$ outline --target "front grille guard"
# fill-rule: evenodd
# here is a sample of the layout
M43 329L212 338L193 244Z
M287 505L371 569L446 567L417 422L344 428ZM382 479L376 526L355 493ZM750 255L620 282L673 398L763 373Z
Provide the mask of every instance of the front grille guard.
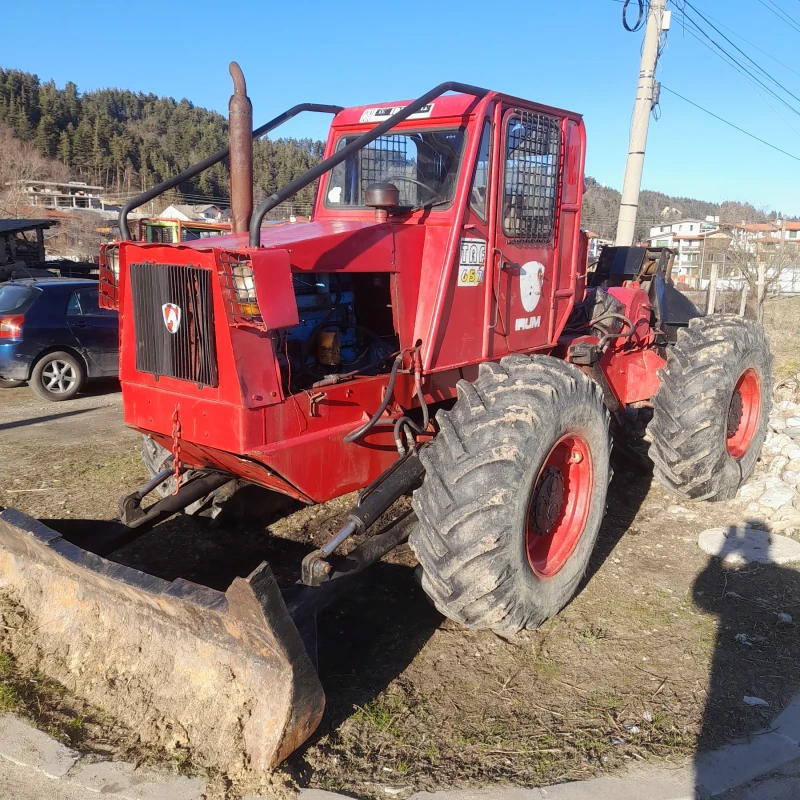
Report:
M135 333L135 362L137 371L152 374L157 378L164 376L192 382L199 386L215 387L219 384L213 309L213 270L193 265L157 264L149 262L130 264L129 274Z

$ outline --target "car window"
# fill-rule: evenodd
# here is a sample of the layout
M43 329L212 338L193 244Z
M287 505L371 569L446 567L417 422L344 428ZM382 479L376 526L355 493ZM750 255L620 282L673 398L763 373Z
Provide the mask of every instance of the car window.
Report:
M81 307L79 297L79 293L76 291L70 295L66 310L66 316L77 316L81 315Z
M77 313L86 316L116 316L116 311L108 309L104 309L99 306L99 289L81 289L72 294L79 306L79 310L76 312L71 311L72 306L72 298L70 298L70 304L68 305L67 314Z
M19 310L23 308L33 296L36 290L32 286L10 283L0 284L0 313L7 313Z
M117 313L115 310L102 308L99 304L99 289L92 289L81 293L81 304L84 315L93 316L116 317Z

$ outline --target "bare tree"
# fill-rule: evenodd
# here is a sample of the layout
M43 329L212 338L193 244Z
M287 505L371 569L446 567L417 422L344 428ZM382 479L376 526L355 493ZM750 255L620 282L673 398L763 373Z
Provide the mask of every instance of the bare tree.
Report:
M800 251L797 243L787 241L785 228L777 223L775 232L749 231L743 226L733 226L730 243L725 256L725 264L739 274L748 288L748 294L756 300L757 316L760 321L763 316L763 306L766 296L779 290L782 275L790 267L800 266Z

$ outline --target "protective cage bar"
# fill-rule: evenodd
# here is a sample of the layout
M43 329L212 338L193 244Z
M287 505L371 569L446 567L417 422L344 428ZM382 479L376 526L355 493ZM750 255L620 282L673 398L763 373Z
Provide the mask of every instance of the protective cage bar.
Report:
M509 242L523 244L551 242L555 234L561 143L561 124L558 118L531 111L518 109L509 120L506 147L506 173L505 177L503 226Z
M176 175L139 194L127 202L120 211L118 221L121 239L130 240L131 236L127 218L130 212L165 192L194 177L229 156L231 146L227 145L199 162ZM329 104L302 103L292 107L258 128L253 130L252 135L253 140L260 138L296 115L305 111L336 114L343 110L343 107Z
M138 263L130 266L130 278L134 311L134 327L136 338L136 369L141 372L184 380L211 387L218 386L218 373L213 320L211 281L214 273L210 270L189 265Z
M481 98L489 94L487 89L452 81L440 84L415 100L396 113L313 167L278 191L267 197L254 212L250 220L249 247L258 247L260 243L260 235L261 223L268 212L284 201L315 181L323 175L358 151L385 135L387 131L404 121L435 99L446 92L455 91Z

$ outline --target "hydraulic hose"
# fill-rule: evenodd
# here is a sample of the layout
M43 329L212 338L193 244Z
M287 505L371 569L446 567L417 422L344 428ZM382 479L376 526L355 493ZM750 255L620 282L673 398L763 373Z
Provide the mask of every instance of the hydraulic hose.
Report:
M391 369L390 377L384 398L378 409L372 417L363 425L345 436L344 443L352 443L361 437L373 428L378 423L380 418L385 411L392 397L398 371L402 363L402 354L399 354L396 358Z
M402 433L405 432L407 439L413 442L413 433L420 434L426 430L430 421L428 408L422 388L422 379L420 370L415 370L415 384L416 394L421 406L423 415L422 426L418 425L412 420L406 416L401 417L395 422L393 430L395 442L400 455L405 455L407 451L406 446L403 442Z

